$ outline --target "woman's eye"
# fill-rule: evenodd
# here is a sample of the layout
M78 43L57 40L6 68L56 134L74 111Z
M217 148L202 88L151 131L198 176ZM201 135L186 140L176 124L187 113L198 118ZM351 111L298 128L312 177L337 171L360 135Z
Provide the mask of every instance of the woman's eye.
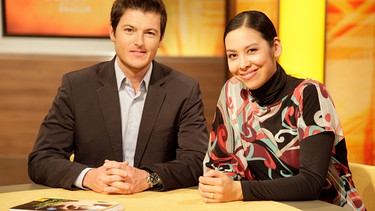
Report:
M236 56L236 54L228 54L227 57L229 59L234 59Z
M249 48L248 53L252 53L257 51L257 49L253 48L251 49L250 50Z

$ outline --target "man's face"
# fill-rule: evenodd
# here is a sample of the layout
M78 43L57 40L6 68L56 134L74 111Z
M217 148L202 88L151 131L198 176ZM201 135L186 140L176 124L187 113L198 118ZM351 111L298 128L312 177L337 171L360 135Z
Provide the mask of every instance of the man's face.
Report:
M124 13L119 22L115 31L111 26L110 31L110 37L114 44L120 67L125 73L130 73L135 74L141 72L147 71L152 61L155 57L158 49L161 43L160 20L160 14L152 12L147 12L145 13L139 10L127 9Z

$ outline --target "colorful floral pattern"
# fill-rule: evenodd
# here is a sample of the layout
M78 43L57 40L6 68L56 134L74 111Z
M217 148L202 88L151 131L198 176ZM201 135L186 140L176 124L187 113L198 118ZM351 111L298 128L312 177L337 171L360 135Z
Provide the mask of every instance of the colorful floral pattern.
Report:
M343 131L333 103L325 87L317 81L306 79L295 88L293 92L286 96L280 101L268 106L259 106L245 86L235 78L231 78L224 86L218 101L216 113L210 135L210 143L205 162L218 170L223 171L234 180L267 180L288 177L298 174L299 170L300 142L307 137L327 131L332 131L335 135L334 146L332 150L331 166L327 176L321 199L335 204L360 210L364 208L352 181L350 172L345 161L341 162L336 156L343 157L335 153L346 153L346 151L336 149L338 143L344 139ZM325 194L324 191L332 193L332 189L338 195Z

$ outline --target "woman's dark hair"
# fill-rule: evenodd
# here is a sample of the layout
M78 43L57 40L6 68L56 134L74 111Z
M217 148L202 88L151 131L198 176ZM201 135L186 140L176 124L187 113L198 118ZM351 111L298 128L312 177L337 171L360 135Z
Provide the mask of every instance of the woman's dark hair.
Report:
M239 28L244 27L250 28L259 32L261 35L269 44L271 47L273 44L274 38L277 37L277 33L275 28L271 20L263 13L259 11L252 10L250 11L244 11L238 14L232 19L230 20L226 26L224 33L224 40L228 33L234 30Z
M154 12L158 14L160 14L160 21L161 39L163 36L165 31L167 19L167 15L166 11L165 6L162 0L115 0L112 6L110 17L111 24L114 31L116 31L116 28L124 12L128 9L132 9L139 10L143 12Z

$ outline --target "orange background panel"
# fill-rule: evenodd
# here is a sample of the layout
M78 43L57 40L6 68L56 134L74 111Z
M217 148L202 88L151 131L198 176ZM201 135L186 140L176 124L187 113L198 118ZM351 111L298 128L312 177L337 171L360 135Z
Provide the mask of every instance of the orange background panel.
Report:
M23 35L46 36L68 36L99 37L107 37L108 35L109 17L112 1L94 0L5 0L6 26L6 35Z
M344 131L348 148L348 158L351 162L375 165L375 58L375 0L359 0L355 1L345 0L329 0L327 5L326 30L326 56L325 60L326 80L327 87L333 97Z

